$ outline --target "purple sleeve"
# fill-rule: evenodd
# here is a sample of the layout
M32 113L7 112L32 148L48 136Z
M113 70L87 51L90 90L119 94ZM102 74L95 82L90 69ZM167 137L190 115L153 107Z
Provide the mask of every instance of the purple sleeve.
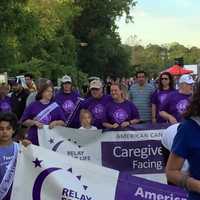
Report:
M131 114L131 120L134 119L139 119L140 118L139 115L138 109L136 107L132 102L130 102Z
M158 102L158 94L156 90L152 95L151 98L151 104L155 104L155 106Z
M53 116L54 114L53 121L56 120L61 120L65 122L66 122L65 114L64 113L60 106L56 108L55 113L53 110Z
M35 116L33 112L34 106L34 104L32 103L26 108L25 109L22 116L20 120L22 122L26 121L28 119L33 119Z

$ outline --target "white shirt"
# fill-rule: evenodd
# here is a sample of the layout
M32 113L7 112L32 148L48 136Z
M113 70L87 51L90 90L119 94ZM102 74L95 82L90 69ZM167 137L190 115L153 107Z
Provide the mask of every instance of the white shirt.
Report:
M177 129L180 123L176 123L178 124L174 124L170 126L165 130L164 129L163 134L161 140L162 145L171 152L172 144L173 146L174 137L175 137L177 133ZM188 162L186 159L182 167L181 171L188 172L189 166Z
M93 126L89 127L91 128L86 128L82 126L78 129L85 130L97 130L97 127Z

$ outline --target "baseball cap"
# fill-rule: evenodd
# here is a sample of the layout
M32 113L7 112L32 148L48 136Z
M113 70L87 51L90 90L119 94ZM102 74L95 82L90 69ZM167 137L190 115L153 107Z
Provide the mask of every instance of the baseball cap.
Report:
M90 82L90 89L94 88L98 89L102 88L102 84L100 80L94 80Z
M68 83L66 82L71 83L72 83L72 80L70 76L66 75L62 77L61 82L64 83Z
M194 81L191 75L182 75L179 80L180 85L181 83L192 84L194 83Z

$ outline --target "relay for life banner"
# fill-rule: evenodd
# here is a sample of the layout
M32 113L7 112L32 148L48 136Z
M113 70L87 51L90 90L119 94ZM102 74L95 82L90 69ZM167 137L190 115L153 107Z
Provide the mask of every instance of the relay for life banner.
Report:
M144 179L121 173L118 171L96 165L89 162L84 162L43 148L37 146L31 145L27 148L22 148L22 151L19 153L17 163L12 193L11 200L86 200L144 200L153 200L187 200L187 194L178 188L150 181Z
M164 173L163 158L161 144L160 140L164 129L159 128L154 130L145 130L141 128L141 130L117 131L111 131L103 132L100 130L91 131L74 129L62 127L55 128L50 130L46 125L44 128L39 130L39 140L40 146L44 147L51 150L62 153L65 155L73 157L83 161L87 161L124 172L128 172L134 175L163 183L166 183L166 178Z

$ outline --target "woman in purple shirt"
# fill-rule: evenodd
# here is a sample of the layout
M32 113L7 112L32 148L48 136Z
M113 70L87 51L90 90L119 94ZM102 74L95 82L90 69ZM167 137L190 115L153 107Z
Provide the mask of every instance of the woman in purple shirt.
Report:
M35 101L28 106L25 110L22 116L21 120L25 126L26 126L30 128L28 132L28 138L33 144L38 145L39 145L37 133L37 128L43 128L43 125L49 125L49 128L53 128L56 126L64 126L65 124L65 117L63 112L59 105L56 102L52 101L53 93L53 86L47 83L45 83L40 89L36 97L36 101Z
M135 124L139 122L139 114L137 109L133 103L128 100L126 100L125 92L125 86L118 84L114 84L112 85L111 86L111 90L112 100L107 104L106 109L106 117L104 123L103 121L103 126L106 128L119 128L117 127L125 128L133 124Z
M152 105L152 122L155 123L157 122L160 123L166 122L166 120L162 118L159 114L160 108L163 103L169 94L173 91L174 91L174 85L173 76L168 72L164 72L160 74L158 82L158 88L153 94L151 99Z
M194 81L191 75L182 75L179 80L179 90L177 91L171 92L167 97L161 106L159 114L167 121L172 124L174 124L178 122L181 122L183 118L182 115L186 110L189 104L190 104L190 100L192 92L193 85Z

